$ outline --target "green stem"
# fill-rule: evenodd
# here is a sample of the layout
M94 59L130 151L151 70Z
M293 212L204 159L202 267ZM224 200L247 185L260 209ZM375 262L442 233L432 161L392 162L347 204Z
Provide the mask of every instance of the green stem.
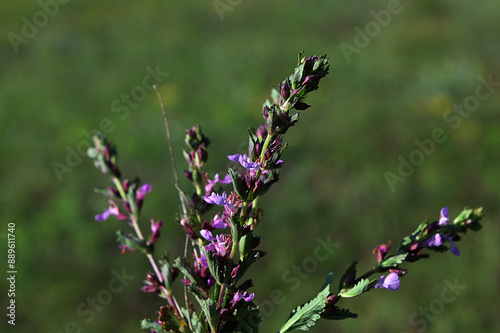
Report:
M112 180L116 187L119 192L120 195L123 200L126 200L126 194L124 190L123 186L120 180L116 177L112 177Z
M262 163L264 160L264 156L267 149L271 141L272 137L273 136L268 133L268 134L265 141L260 155L259 158L260 163ZM260 172L260 167L259 170L257 172L257 178Z

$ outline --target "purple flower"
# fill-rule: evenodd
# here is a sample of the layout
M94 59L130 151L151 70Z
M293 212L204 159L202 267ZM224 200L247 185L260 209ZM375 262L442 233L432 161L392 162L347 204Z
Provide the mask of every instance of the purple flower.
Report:
M136 250L124 244L120 244L119 247L122 251L121 250L122 255L126 254L126 251L130 251L133 252Z
M448 220L448 207L443 207L445 208L442 208L440 217L438 225L441 226L443 226L447 224Z
M107 220L108 217L112 214L111 207L110 208L106 210L101 214L96 214L95 216L95 220L99 222L101 222Z
M231 183L231 179L229 175L227 174L221 179L220 180L219 175L218 173L214 175L214 180L208 180L208 184L205 187L205 191L207 194L211 194L213 190L213 187L219 182L222 184L227 184Z
M200 233L205 239L209 241L213 241L216 240L215 236L214 238L211 231L204 229L203 228L200 232Z
M208 265L207 260L203 252L202 251L199 258L197 258L197 259L199 263L202 266L200 267L208 268Z
M443 239L449 242L450 244L450 251L455 255L460 257L460 253L459 249L455 243L453 242L451 237L446 235L442 235L438 233L437 233L430 238L423 242L421 244L422 247L428 247L439 246L443 245Z
M443 236L450 244L450 250L454 255L459 256L460 256L460 251L457 245L453 242L451 237L447 236Z
M107 220L110 215L114 215L118 220L125 220L127 219L127 215L119 210L118 206L117 205L114 201L110 200L109 203L110 204L108 208L102 214L98 214L94 217L96 221L101 222Z
M227 155L228 159L234 162L238 162L246 169L251 171L255 171L260 168L260 164L255 162L251 162L247 155L246 154L240 155L242 154L236 154L232 155Z
M391 248L391 246L392 242L389 240L387 245L383 244L378 245L373 251L374 254L376 254L378 263L379 262L382 261Z
M155 222L154 219L151 219L151 226L152 234L150 239L149 244L154 244L158 239L160 235L160 228L164 225L163 221L161 221Z
M375 284L374 288L376 288L389 289L393 291L397 291L399 288L400 284L399 275L396 273L392 272L386 276L385 275L381 276L377 283Z
M215 204L220 206L224 206L230 209L231 211L234 207L234 205L229 201L225 192L223 192L221 196L215 193L213 193L209 196L203 196L204 201L211 204Z
M146 194L149 194L147 193L151 192L151 185L149 184L143 184L136 192L136 197L138 201L143 200Z
M237 291L234 296L231 302L232 302L234 306L237 303L241 300L243 300L246 302L250 302L254 297L254 293L251 293L251 294L247 296L247 292Z
M443 244L441 235L438 233L436 234L420 244L424 247L435 247L440 246Z
M203 229L199 232L203 237L211 242L210 244L206 245L206 249L211 252L216 254L217 256L222 257L226 256L229 252L231 247L232 242L230 236L223 234L214 236L209 230Z
M222 217L218 216L220 215L215 215L213 219L212 220L211 226L216 229L223 229L227 227L228 225L224 216Z
M144 292L151 293L159 291L162 285L162 284L156 275L151 272L148 272L146 276L146 280L144 280L145 285L140 289Z

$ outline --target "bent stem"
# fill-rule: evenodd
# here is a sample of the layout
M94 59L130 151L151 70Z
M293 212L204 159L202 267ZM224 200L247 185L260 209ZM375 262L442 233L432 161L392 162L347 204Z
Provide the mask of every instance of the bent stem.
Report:
M183 198L176 166L175 159L173 152L172 142L169 127L168 119L161 94L159 92L155 83L153 87L159 101L164 121L165 130L167 137L168 146L171 159L171 163L175 181L175 187L177 188L179 197L181 204L182 210L185 216L187 216L187 210L185 202ZM184 296L185 304L187 312L187 319L189 326L191 330L193 329L190 316L191 317L187 294L187 286L184 286ZM187 257L188 241L188 237L186 234L184 252L184 257ZM182 314L179 310L179 307L174 297L173 301L175 302L176 308L180 315L182 316ZM167 298L167 299L171 297L169 293L164 294ZM159 277L162 283L161 275ZM165 288L165 292L167 291Z

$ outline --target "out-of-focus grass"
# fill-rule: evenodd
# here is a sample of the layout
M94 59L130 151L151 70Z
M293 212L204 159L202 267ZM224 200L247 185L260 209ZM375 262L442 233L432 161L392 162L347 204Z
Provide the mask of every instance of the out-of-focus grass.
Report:
M138 320L153 316L161 301L139 291L148 264L137 254L119 255L113 231L127 226L113 220L96 224L92 216L106 207L106 200L92 193L93 188L107 186L105 177L100 175L85 157L74 157L61 182L54 171L53 162L67 164L68 151L85 146L88 140L83 132L99 128L101 120L108 117L114 127L108 137L117 144L124 175L139 176L154 187L144 206L144 224L152 215L167 222L158 249L180 254L184 238L173 218L178 206L159 106L153 92L126 113L113 108L113 103L142 83L148 66L170 73L159 85L171 122L178 168L183 168L181 152L183 129L199 122L212 141L207 169L222 173L227 165L225 156L245 147L247 127L261 124L261 106L271 89L293 70L298 52L329 54L333 66L330 74L308 101L314 106L302 114L300 123L290 131L281 180L266 196L265 213L259 232L268 255L249 272L254 278L256 298L262 305L265 316L262 332L276 330L295 306L315 294L329 270L334 269L337 279L352 260L359 260L359 270L368 269L375 263L371 251L377 244L391 239L395 242L426 218L436 218L444 205L455 215L464 205L485 206L485 229L477 234L468 234L459 244L462 255L439 254L413 265L397 293L377 291L341 304L360 314L360 319L340 322L323 322L314 331L416 332L424 326L409 321L440 297L446 280L457 280L468 288L427 323L429 332L498 331L496 310L498 283L498 190L500 183L498 172L500 136L497 127L500 98L496 90L454 130L443 118L447 110L474 94L480 76L500 81L500 42L496 33L498 5L455 1L434 1L401 2L402 9L349 63L340 48L341 42L354 45L355 27L362 29L374 18L369 12L387 9L387 2L355 2L243 1L220 20L211 2L196 4L149 1L134 3L75 0L59 7L58 13L15 53L7 37L11 31L20 35L24 16L29 20L42 8L35 2L21 1L1 4L0 85L0 131L4 143L0 147L2 181L0 218L3 225L16 221L18 271L17 290L17 328L34 332L64 332L66 323L74 321L83 332L138 332ZM417 147L414 141L428 139L435 128L443 128L448 138L392 192L383 175L387 170L396 174L400 155L407 158ZM282 275L314 254L318 237L329 237L340 246L327 261L318 262L318 267L293 291ZM91 308L86 303L105 289L115 270L124 269L135 278L105 306L96 309L94 318L76 311ZM272 290L282 290L286 296L285 304L268 305Z

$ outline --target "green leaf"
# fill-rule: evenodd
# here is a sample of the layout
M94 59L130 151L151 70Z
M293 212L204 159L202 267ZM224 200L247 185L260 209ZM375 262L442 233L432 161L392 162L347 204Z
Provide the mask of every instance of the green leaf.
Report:
M193 295L198 296L202 295L199 292L196 287L198 285L203 285L203 281L201 279L198 274L193 273L193 269L188 261L184 258L180 257L176 258L173 265L180 270L181 273L186 276L186 278L190 280L192 284L188 287L188 291L190 291Z
M325 303L329 295L330 285L333 279L333 272L330 272L318 295L311 301L295 309L291 314L289 320L280 328L280 333L290 332L296 330L308 331L321 316L319 315L324 311Z
M157 321L153 321L148 319L143 319L141 322L141 328L147 330L154 330L154 331L159 333L164 332L164 331L161 324L160 325Z
M347 309L335 307L335 310L330 312L330 313L325 312L321 314L321 318L323 319L332 320L341 320L349 318L356 318L359 316L355 313L351 312Z
M231 168L229 168L228 173L231 179L234 189L236 193L241 199L241 200L246 201L248 196L248 190L246 184L244 180L240 174Z
M150 254L154 251L152 247L147 245L144 241L141 241L138 237L134 236L131 234L127 234L123 233L120 229L116 232L117 236L117 239L120 244L125 246L134 250L137 250L145 254Z
M273 103L277 103L275 102L277 101L279 96L280 96L280 94L277 89L273 88L272 87L271 94L271 98Z
M217 304L209 298L207 299L200 298L200 297L195 295L199 303L206 318L207 322L214 332L217 325L214 323L218 323L220 317L220 313L217 309Z
M165 332L179 332L186 333L191 332L188 327L186 320L179 315L174 306L170 305L160 307L159 321L163 322L162 327Z
M222 331L224 332L245 333L258 333L259 326L262 321L262 317L260 316L258 308L252 301L243 306L240 306L234 310L234 314L229 317Z
M339 291L349 286L356 278L356 269L357 261L354 261L351 265L346 271L341 278L339 284Z
M465 208L455 219L453 223L454 224L458 224L468 220L478 221L482 219L484 216L483 211L482 213L483 207L478 207L480 208L473 209L469 208Z
M355 286L350 289L344 289L337 295L346 298L351 298L359 295L363 293L368 288L369 284L370 283L368 279L361 279Z
M218 284L221 284L221 274L219 264L217 261L217 256L212 253L211 252L206 250L205 247L201 247L201 251L202 251L206 258L209 270L212 275L216 280Z
M165 253L165 254L162 259L161 258L158 262L160 267L159 267L165 283L167 291L171 291L172 289L172 265L168 257L168 253Z
M206 331L202 323L196 313L193 312L191 318L191 323L193 330L194 333L206 333ZM183 312L187 317L187 311Z
M409 253L404 253L402 254L390 256L385 259L378 264L378 266L385 267L395 267L403 263L406 258L408 254Z
M134 180L130 182L129 186L128 191L126 194L127 198L126 197L127 202L130 206L130 209L133 214L138 214L139 210L136 199L137 194L136 193L138 187L139 181L138 177L134 179Z

